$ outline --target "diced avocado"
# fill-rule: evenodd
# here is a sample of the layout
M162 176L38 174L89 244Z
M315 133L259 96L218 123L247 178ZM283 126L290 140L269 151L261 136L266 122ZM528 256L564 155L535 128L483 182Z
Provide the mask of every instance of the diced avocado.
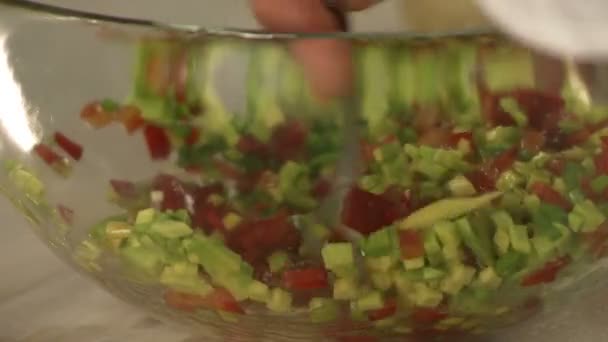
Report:
M197 261L213 279L225 279L225 275L243 272L243 265L244 263L239 255L228 248L220 242L200 235L195 235L194 238L185 240L183 244L189 256L193 256Z
M284 269L287 264L289 261L289 256L284 252L280 251L272 254L268 257L268 264L271 272L276 273Z
M507 170L500 175L496 183L497 189L501 191L508 191L517 188L523 184L525 180L515 172L511 170Z
M488 205L494 200L501 196L502 192L492 192L475 197L461 198L454 198L439 200L423 208L416 211L403 220L400 224L400 229L422 229L431 226L435 223L440 221L454 219L481 208Z
M362 245L362 249L366 256L374 257L378 257L394 255L398 250L398 240L397 233L393 227L388 227L370 234L367 238Z
M526 263L526 257L524 254L514 251L508 251L497 260L495 268L496 273L501 277L505 278L510 276L522 269Z
M223 219L223 224L225 228L229 231L233 230L240 224L242 220L241 216L233 212L229 212L231 213L226 214Z
M357 298L358 294L358 287L356 279L352 277L345 278L337 278L333 285L333 295L334 299L339 300L353 300Z
M186 293L202 296L209 294L213 289L210 285L201 278L198 273L198 269L197 265L183 262L170 265L165 267L160 276L160 283L173 289Z
M478 281L479 285L488 288L493 289L497 288L502 284L502 280L497 274L493 267L487 267L480 271L478 277Z
M381 257L371 257L365 258L365 262L367 267L371 270L375 272L388 272L395 264L398 259L393 256L383 256Z
M133 267L137 271L150 276L158 276L161 272L163 263L162 256L155 251L144 247L126 247L121 249L121 255L127 263Z
M339 304L335 301L331 299L323 298L313 298L309 303L310 316L313 323L318 323L334 321L338 318L340 312L340 308Z
M426 256L431 266L436 266L441 265L443 261L443 257L441 247L437 239L435 232L433 230L429 230L425 232L424 241L424 247Z
M430 267L425 267L422 271L423 279L428 281L435 280L443 278L446 274L446 272L442 270Z
M487 249L486 248L471 226L468 219L464 218L460 218L456 223L457 228L461 238L463 242L475 255L478 261L484 265L493 265L494 261L494 256L491 250Z
M568 222L571 228L575 231L589 232L594 231L606 220L606 216L600 211L594 203L589 200L585 200L584 202L578 203L575 206L568 216Z
M436 307L440 304L443 299L443 294L439 291L432 288L423 283L414 283L407 295L407 299L412 302L415 306L432 308Z
M268 301L269 297L269 289L267 285L261 282L256 280L252 280L249 285L248 292L248 296L251 300L264 303Z
M281 198L288 204L297 208L308 210L314 208L317 204L316 198L312 197L311 190L312 187L309 176L309 171L307 167L301 164L291 161L289 161L282 166L279 172L279 190L281 194Z
M24 169L20 166L14 166L9 172L8 176L15 186L20 190L32 201L37 203L42 199L44 192L44 185L40 179L30 172Z
M288 292L279 288L275 288L270 291L270 296L267 303L267 308L272 311L279 313L286 313L291 310L292 300L292 295Z
M462 265L454 265L447 276L442 279L441 284L441 290L446 293L453 295L456 295L464 286L468 285L472 281L475 274L475 269L471 267Z
M524 225L512 225L509 230L509 236L511 244L514 250L521 253L525 254L529 254L531 250L530 242L529 240L527 227Z
M322 255L325 267L329 270L336 272L336 270L341 270L347 268L351 268L354 264L354 252L352 244L348 242L343 242L339 243L330 243L325 245L322 249Z
M510 215L505 211L497 211L491 215L491 216L496 228L494 238L494 242L496 246L499 255L504 255L508 250L511 244L509 232L511 228L514 224L512 219Z
M170 239L175 239L185 237L191 235L193 231L186 223L178 221L168 220L162 221L157 221L153 223L150 227L150 231L156 233L165 238Z
M154 208L149 208L141 210L137 213L137 214L135 222L136 225L143 225L148 224L154 221L156 213Z
M130 236L132 232L133 227L129 224L125 222L121 221L111 221L106 224L105 231L105 235L106 241L110 243L113 247L118 248L124 240Z
M392 285L393 280L390 274L391 273L384 272L386 273L373 273L370 275L372 283L376 289L384 291L388 290Z
M442 246L458 246L461 244L461 240L457 233L457 228L455 224L449 221L439 221L432 226L432 229L441 242Z
M363 311L376 310L382 308L384 305L384 300L380 291L370 291L369 293L365 294L356 300L356 306L359 310Z
M418 257L420 258L407 259L403 260L403 264L405 269L408 270L414 270L423 268L425 264L424 257Z
M472 183L465 177L460 175L454 178L448 182L448 188L453 195L459 197L465 197L472 196L476 194L476 190Z

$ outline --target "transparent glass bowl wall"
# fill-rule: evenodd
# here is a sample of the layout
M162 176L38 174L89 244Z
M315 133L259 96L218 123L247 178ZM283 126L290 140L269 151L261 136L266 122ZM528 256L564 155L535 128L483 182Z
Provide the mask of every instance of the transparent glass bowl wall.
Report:
M147 37L182 39L196 46L206 41L214 43L220 41L241 46L242 55L232 54L220 67L215 80L222 97L231 109L242 111L246 108L248 51L267 41L224 36L195 37L191 34L176 34L146 25L86 22L76 18L68 19L8 6L0 2L0 88L3 94L0 109L3 132L0 145L3 160L18 160L40 177L45 185L47 204L33 203L2 174L2 190L31 221L38 234L60 257L97 280L113 294L160 315L198 324L208 329L210 336L261 339L301 339L324 338L323 331L328 328L309 323L307 317L294 315L279 318L264 315L243 317L237 325L222 321L212 313L193 316L166 309L162 299L161 289L153 286L142 286L132 281L119 264L107 263L100 269L90 269L76 261L75 252L81 241L86 238L89 228L103 218L116 214L116 208L106 201L108 179L150 179L160 172L173 169L169 163L150 162L144 140L139 136L128 137L119 125L92 132L77 116L83 105L93 99L108 98L124 99L130 92L133 81L133 64L140 38ZM64 180L29 152L35 143L52 135L56 131L61 131L86 147L83 160L74 164L71 177ZM368 39L364 44L390 43L421 47L434 44L429 37L407 37ZM55 210L57 204L72 208L75 214L73 227L67 228ZM496 37L471 34L455 38L474 44L486 44Z

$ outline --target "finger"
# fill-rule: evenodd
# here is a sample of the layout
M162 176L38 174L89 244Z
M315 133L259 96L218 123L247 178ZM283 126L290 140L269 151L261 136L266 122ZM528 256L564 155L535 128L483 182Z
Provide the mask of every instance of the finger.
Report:
M353 68L351 56L351 47L348 42L335 40L321 39L307 39L293 42L290 47L294 57L302 67L305 75L315 94L322 100L326 100L331 98L344 96L348 94L351 90L353 78L352 72Z

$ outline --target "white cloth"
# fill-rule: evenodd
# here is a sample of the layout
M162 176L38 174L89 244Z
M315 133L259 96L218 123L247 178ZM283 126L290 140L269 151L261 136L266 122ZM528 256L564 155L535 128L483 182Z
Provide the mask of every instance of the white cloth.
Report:
M528 44L551 53L569 57L608 60L608 0L477 0L482 9L496 24L499 28Z

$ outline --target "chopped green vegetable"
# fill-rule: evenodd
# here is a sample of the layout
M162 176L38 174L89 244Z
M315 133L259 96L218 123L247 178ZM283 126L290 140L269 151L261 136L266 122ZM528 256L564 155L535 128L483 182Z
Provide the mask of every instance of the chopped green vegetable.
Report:
M285 313L291 311L292 301L292 295L288 292L279 288L275 288L270 291L270 298L268 299L267 306L269 310L279 313Z
M356 300L356 307L360 310L364 311L373 310L381 309L384 305L384 301L381 292L377 291L372 291L362 296Z
M150 227L150 231L158 234L168 239L173 239L185 237L191 235L193 231L188 225L180 221L166 220L164 221L158 221L153 223Z
M271 254L268 258L268 264L271 272L275 273L279 272L285 268L289 260L289 256L284 252L279 252L281 251Z
M345 269L351 268L354 264L354 253L352 244L347 242L343 243L330 243L325 245L322 250L322 255L324 263L326 268L334 272L339 272Z
M338 303L332 299L322 298L312 298L309 304L309 308L311 319L313 323L319 323L333 321L337 319L340 312L340 308Z
M502 192L493 192L476 197L443 199L435 202L423 208L416 211L410 215L400 223L400 229L421 229L426 228L441 220L448 220L460 217L488 205L494 200L501 196Z
M568 221L570 228L576 232L580 231L585 232L590 232L596 230L606 219L606 217L593 202L586 200L586 201L576 204L573 210L568 215Z

